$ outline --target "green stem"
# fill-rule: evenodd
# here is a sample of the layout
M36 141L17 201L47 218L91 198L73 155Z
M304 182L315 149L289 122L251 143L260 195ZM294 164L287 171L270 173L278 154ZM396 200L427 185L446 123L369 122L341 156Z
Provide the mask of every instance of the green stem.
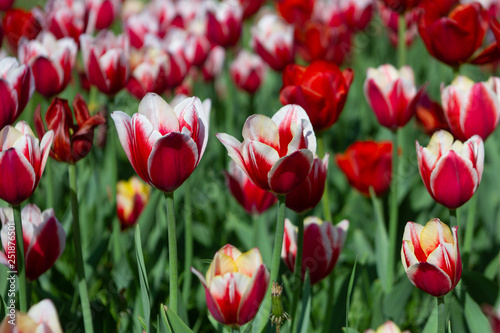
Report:
M395 262L398 222L398 194L397 196L399 182L398 175L398 147L399 149L398 140L398 132L397 128L393 133L392 163L391 195L390 200L389 232L389 248L387 269L388 291L389 293L393 285L395 270Z
M298 226L297 245L297 249L294 267L294 286L292 302L291 311L291 327L294 327L294 320L296 316L297 307L300 296L300 292L302 289L301 273L302 267L303 246L304 230L304 217L301 213L300 220Z
M232 333L239 333L240 331L240 327L238 326L236 327L232 327L231 330Z
M178 306L177 297L177 289L178 287L177 282L178 278L177 263L177 252L176 231L176 227L174 205L174 197L173 193L165 193L167 212L168 234L169 259L170 277L169 291L170 295L170 307L174 313L177 313Z
M73 220L73 232L76 261L76 268L78 279L78 284L84 321L85 333L93 333L92 318L85 275L84 261L82 248L80 227L79 214L79 210L77 194L77 186L76 167L73 163L68 165L70 188L71 205Z
M184 303L187 305L189 301L189 297L191 293L191 283L192 275L190 269L192 265L193 249L192 219L191 193L189 186L189 181L186 181L184 185L185 192L184 203L184 213L185 235L185 251L184 270L184 274L183 293Z
M456 79L460 74L460 65L459 65L455 67L453 67L453 71L454 79Z
M449 211L450 219L449 224L451 227L458 226L458 221L457 210L455 209L449 209Z
M328 181L328 177L326 178L324 192L322 197L322 201L325 218L326 221L331 222L332 222L332 218L330 210L329 201ZM325 154L325 150L324 135L323 133L320 133L318 137L318 151L320 158L323 158Z
M437 333L445 333L446 323L446 313L444 296L440 297L437 297L438 317L438 324Z
M376 263L377 274L384 285L385 290L388 292L391 288L387 274L388 267L383 265L388 265L388 249L387 232L385 224L385 220L382 205L380 199L376 197L373 187L370 187L369 190L373 208L376 217L377 223L377 230L375 238L375 252L378 259Z
M472 246L473 237L475 221L476 217L477 197L477 192L471 199L469 206L469 210L466 223L465 230L464 253L463 267L466 269L469 267L470 257Z
M404 13L403 13L399 15L398 22L398 64L400 68L406 64L406 22Z
M233 54L231 50L227 50L226 54L225 69L227 80L228 96L226 105L225 110L225 121L226 133L231 134L233 133L234 116L237 108L236 103L237 95L236 90L231 78L229 66L230 63L233 59Z
M54 200L53 181L53 177L52 164L55 162L48 159L47 160L47 161L45 169L45 182L47 193L46 202L47 208L54 208Z
M335 303L334 301L335 297L335 275L332 270L330 274L328 281L328 287L327 296L328 304L325 310L324 317L323 315L324 324L322 332L324 333L328 333L332 332L332 320L336 320L339 316L332 316L333 311Z
M19 286L20 311L27 314L28 306L28 300L26 292L27 290L27 285L25 267L25 261L24 244L22 222L20 205L12 205L14 216L15 229L16 247L17 252L15 257L17 262L17 271Z

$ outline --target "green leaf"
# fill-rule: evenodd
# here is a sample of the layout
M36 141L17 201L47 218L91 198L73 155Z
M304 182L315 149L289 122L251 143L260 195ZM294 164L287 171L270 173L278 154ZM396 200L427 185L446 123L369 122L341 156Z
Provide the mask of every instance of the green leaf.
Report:
M163 325L168 328L170 333L192 333L192 331L180 318L177 314L164 305L161 305L161 313Z
M144 331L145 329L147 332L147 326L145 321L144 318L143 318L140 316L138 316L138 319Z
M149 333L150 331L150 316L151 312L150 303L150 291L147 274L144 262L141 239L140 230L139 225L136 225L135 236L135 246L139 277L142 301L144 314L145 318L146 332Z
M376 222L377 224L375 238L376 264L377 274L382 283L385 284L384 288L386 291L390 289L391 286L387 285L388 279L387 275L388 257L388 248L389 244L384 219L382 207L380 199L376 197L375 193L372 187L370 187L370 193L373 207L376 217Z
M422 333L433 333L437 332L438 324L438 311L437 306L434 306L433 310L431 313Z
M467 293L478 303L483 304L481 303L495 304L499 290L498 284L487 278L478 272L469 271L462 274L462 282L466 287Z
M395 322L399 322L400 317L404 315L405 307L409 300L413 290L413 287L406 277L399 281L393 288L389 294L385 295L383 303L383 313L386 318L392 318Z
M347 297L346 304L346 329L350 328L349 327L348 319L349 315L350 301L352 293L352 291L354 283L356 268L357 262L357 258L356 258L351 275L349 282Z
M310 280L309 270L307 270L304 280L304 287L303 292L301 312L299 317L299 321L297 323L297 327L300 328L299 332L305 333L309 332L309 328L311 309L311 304L312 298Z
M465 299L465 316L467 324L471 332L492 333L492 330L489 324L488 320L482 311L479 305L475 302L471 296L467 292Z
M361 333L357 330L352 328L343 328L343 331L346 333Z

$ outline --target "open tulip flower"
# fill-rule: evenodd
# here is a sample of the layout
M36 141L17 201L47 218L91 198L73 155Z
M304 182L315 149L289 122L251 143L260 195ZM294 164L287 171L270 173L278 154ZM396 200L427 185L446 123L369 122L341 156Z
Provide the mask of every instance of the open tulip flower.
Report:
M408 66L403 66L399 71L388 63L377 68L369 68L367 72L367 77L364 84L364 90L365 96L370 106L374 112L380 124L390 129L394 129L405 126L414 114L416 105L415 105L424 89L417 90L414 81L414 77L413 70Z
M52 101L45 115L48 130L54 131L54 142L49 155L57 161L73 164L88 155L93 145L94 129L99 125L105 123L105 119L101 112L91 117L86 103L81 95L77 94L73 101L73 109L77 124L73 123L73 115L67 101L56 97ZM36 108L34 119L36 132L40 137L45 135L46 131L44 123L42 119L40 105Z
M69 83L75 63L78 46L72 38L66 37L58 40L49 32L41 32L36 39L29 41L23 38L19 45L19 58L21 62L30 66L34 76L36 90L45 97L49 98L58 94L64 90Z
M442 130L434 133L427 147L421 147L417 141L416 144L419 170L424 184L434 200L450 209L456 209L468 201L474 194L481 180L484 164L484 148L483 141L479 136L475 135L463 143L459 141L455 141L452 135L448 132Z
M102 92L109 95L113 95L125 87L129 77L129 41L127 36L123 35L115 36L111 31L103 30L95 37L85 33L80 36L80 45L82 52L83 62L87 77L92 85L94 85Z
M312 166L316 149L316 139L313 129L306 112L299 105L285 105L272 118L262 115L253 115L247 118L243 130L243 143L239 142L236 138L224 133L217 134L218 139L222 142L228 151L229 156L241 167L252 181L260 188L280 194L288 193L306 178Z
M427 222L425 226L412 222L408 222L404 231L401 255L402 262L410 282L420 289L436 297L440 297L445 295L451 291L458 283L460 279L462 271L462 266L458 243L456 226L451 229L437 218Z
M25 254L25 265L27 278L33 281L53 266L56 260L60 257L64 250L66 243L66 236L63 227L55 217L53 209L48 209L42 212L35 204L28 204L22 208L21 214ZM4 207L0 209L0 218L2 223L1 238L3 247L5 252L0 252L0 263L9 267L9 261L6 255L8 245L17 243L9 239L7 230L9 225L14 225L13 209Z
M357 141L348 147L344 154L336 154L335 158L338 165L345 175L350 184L364 195L369 196L370 194L369 190L371 186L378 197L386 192L390 186L392 175L392 142L388 141L379 142L371 141Z
M50 299L45 299L30 307L27 314L19 312L16 312L16 323L14 328L10 322L9 324L10 317L6 316L0 325L0 332L4 333L7 332L29 333L33 332L38 333L62 333L63 331L58 316L57 311L53 303Z
M496 128L500 119L500 78L495 77L491 77L488 81L475 83L471 80L464 76L458 76L450 85L442 89L441 94L444 112L451 130L455 138L464 141L475 135L479 135L484 141Z
M30 68L26 65L20 65L16 58L11 57L7 57L0 60L0 96L1 100L0 109L0 130L7 125L11 125L18 118L32 96L35 88L35 82Z
M230 74L233 81L238 88L247 92L253 94L257 91L264 79L268 68L260 57L254 54L249 53L248 51L243 50L238 53L236 59L232 63L230 67Z
M280 91L280 100L282 104L297 104L303 107L307 113L314 129L317 132L323 131L331 127L338 119L344 107L352 80L354 74L352 70L348 69L341 71L336 64L329 62L319 60L313 62L307 67L294 64L288 65L283 74L283 86Z
M266 267L263 263L259 250L254 248L242 254L237 248L229 244L227 244L216 253L205 277L200 272L193 268L190 269L199 279L204 286L207 305L210 312L217 321L233 327L238 327L248 322L254 318L265 295L269 284L269 273Z
M0 198L12 205L18 205L23 201L30 197L35 190L39 182L44 170L54 135L53 131L48 131L43 137L41 142L35 137L33 132L27 123L20 121L14 127L9 125L3 128L0 132L0 173L2 177L0 184Z
M315 284L329 275L335 266L343 247L350 221L344 220L335 226L331 223L327 221L323 221L316 217L312 216L304 219L304 229L303 250L301 272L301 279L303 280L308 269L310 276L311 285ZM281 255L283 260L289 269L294 272L296 254L297 250L297 228L287 219L285 219L285 230L282 250Z
M132 117L121 111L115 111L111 115L116 127L120 141L130 162L137 173L145 182L166 193L171 193L181 185L192 173L200 161L206 148L208 137L208 124L207 115L209 111L205 110L200 100L196 96L184 100L173 109L159 96L153 93L148 93L141 101L139 105L139 112Z
M117 184L117 196L116 200L117 210L117 215L120 221L122 230L123 230L134 225L149 200L150 194L150 187L144 183L136 176L132 176L128 181L119 181Z
M245 209L248 214L260 214L264 212L277 201L276 196L269 192L258 187L252 182L241 168L234 161L230 161L228 172L225 172L227 186L231 193L241 206Z

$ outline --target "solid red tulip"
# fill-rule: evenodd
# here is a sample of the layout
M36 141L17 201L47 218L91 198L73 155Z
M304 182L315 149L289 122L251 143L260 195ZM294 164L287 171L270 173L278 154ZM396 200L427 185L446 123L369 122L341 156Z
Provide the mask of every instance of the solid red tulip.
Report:
M242 27L242 16L243 14L241 6L237 0L229 0L219 3L210 3L213 4L207 8L207 36L212 43L226 48L235 46L240 38Z
M258 187L252 182L241 168L233 161L231 161L227 172L225 172L226 184L233 196L246 211L247 213L252 215L261 214L277 202L276 196L269 192Z
M303 107L307 113L315 131L319 132L329 129L337 120L344 107L354 74L350 68L342 71L333 63L322 61L315 61L306 67L294 64L288 66L283 73L283 86L280 91L280 102L283 104L297 104Z
M94 130L98 125L105 123L105 118L99 113L91 117L86 102L80 94L77 94L73 101L74 117L78 123L74 124L72 113L67 100L58 98L53 99L45 115L45 120L49 131L54 131L54 140L52 148L49 155L57 161L73 164L77 162L89 154L93 144ZM40 137L45 135L46 131L45 127L41 114L40 104L36 109L34 119L36 132Z
M343 247L349 226L349 220L343 220L335 226L330 222L321 220L313 215L304 219L304 228L303 249L301 271L301 278L303 281L307 269L309 272L311 285L316 284L329 275L335 266ZM289 269L294 272L295 263L297 248L297 228L287 219L285 219L285 226L283 244L281 256L283 260Z
M26 277L31 281L35 280L41 275L53 266L56 261L63 253L66 243L66 235L62 225L55 216L53 209L48 209L42 212L35 204L28 204L22 208L21 214L25 254L25 267ZM5 253L0 251L0 264L9 267L9 261L6 255L8 244L16 244L15 240L10 242L8 235L7 226L14 225L14 218L13 209L4 207L0 209L0 219L2 223L1 237L3 246Z
M289 192L304 180L308 175L313 163L313 157L316 151L316 138L308 117L305 111L299 105L285 105L271 118L258 114L248 117L244 125L243 132L244 142L240 142L234 137L224 133L218 133L217 137L224 145L228 151L228 155L241 167L252 181L261 189L268 190L278 194L285 194Z
M20 43L18 52L20 61L30 67L34 76L36 90L45 97L48 98L55 96L64 90L70 81L75 63L78 47L74 40L68 37L57 40L51 32L43 32L35 39L30 41L22 39Z
M233 81L238 88L254 95L264 80L267 68L264 62L260 57L245 50L241 50L238 54L230 66L230 74Z
M326 185L327 172L328 168L329 154L326 154L322 160L318 157L315 157L312 167L307 178L286 195L286 206L299 214L303 213L315 207L321 200Z
M421 147L417 141L416 145L419 171L425 186L434 200L450 209L455 209L461 206L469 200L474 194L481 180L484 166L484 146L483 141L479 136L475 135L463 143L459 141L455 141L452 135L448 132L442 130L434 133L427 147Z
M457 234L457 225L451 229L437 218L428 221L425 226L412 222L408 222L404 231L401 253L402 262L410 282L418 288L433 296L438 297L444 296L452 290L458 283L461 277L462 267Z
M278 0L276 5L279 13L287 22L293 24L297 26L301 26L311 18L315 4L315 0Z
M441 96L445 115L452 133L459 140L464 141L475 135L479 135L484 141L496 128L500 120L500 78L494 77L490 77L488 81L475 83L464 76L458 76L448 87L442 87Z
M4 34L8 42L15 52L16 54L19 41L22 36L29 40L36 38L36 37L42 29L41 21L35 10L30 11L26 11L22 9L10 9L5 12L3 23Z
M386 192L390 186L392 175L392 142L388 141L377 142L373 141L357 141L348 147L344 154L336 154L335 157L338 165L345 175L350 184L364 195L370 196L370 187L372 187L376 195L379 196Z
M227 244L216 253L205 276L205 277L197 270L193 268L190 269L199 279L205 289L205 294L207 306L214 319L221 323L234 327L238 327L248 322L254 318L265 295L269 284L269 273L262 260L259 250L254 248L242 254L237 248L229 244Z
M422 0L383 0L386 6L399 13L403 13L407 11L417 7L421 1Z
M14 2L14 0L1 0L0 3L0 11L5 11L11 8Z
M438 130L445 130L449 131L449 127L447 122L445 116L443 109L439 103L435 101L431 100L427 93L424 92L420 97L416 103L416 112L415 114L417 122L424 130L427 135L431 135Z
M117 184L117 195L116 199L117 215L120 221L121 231L134 225L148 202L150 195L150 187L135 176L133 176L127 181L119 181Z
M200 161L206 148L208 137L208 125L207 112L199 99L195 97L186 99L172 109L161 97L153 93L148 93L141 101L138 112L131 117L122 111L116 111L111 114L117 130L120 141L130 162L137 173L145 182L166 193L171 193L181 185L192 173Z

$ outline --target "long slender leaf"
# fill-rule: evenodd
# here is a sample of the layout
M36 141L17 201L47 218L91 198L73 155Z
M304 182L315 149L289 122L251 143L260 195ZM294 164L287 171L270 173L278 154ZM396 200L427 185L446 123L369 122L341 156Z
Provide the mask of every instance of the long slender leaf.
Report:
M308 269L304 278L304 283L301 312L299 317L299 321L297 323L298 332L306 333L310 331L309 329L311 310L312 296L312 292L310 282L310 275Z
M150 317L151 313L150 300L150 290L147 277L147 272L145 267L143 254L142 247L141 238L139 225L137 225L135 232L135 244L136 254L138 269L140 283L141 295L145 319L146 331L148 333L150 332Z
M467 324L471 332L491 333L492 331L487 318L485 316L480 307L472 298L469 294L466 294L465 301L465 316Z
M355 275L357 262L357 258L356 258L351 275L349 283L347 296L346 303L346 329L350 328L349 327L348 319L349 315L350 301L352 293L352 289L353 289Z

